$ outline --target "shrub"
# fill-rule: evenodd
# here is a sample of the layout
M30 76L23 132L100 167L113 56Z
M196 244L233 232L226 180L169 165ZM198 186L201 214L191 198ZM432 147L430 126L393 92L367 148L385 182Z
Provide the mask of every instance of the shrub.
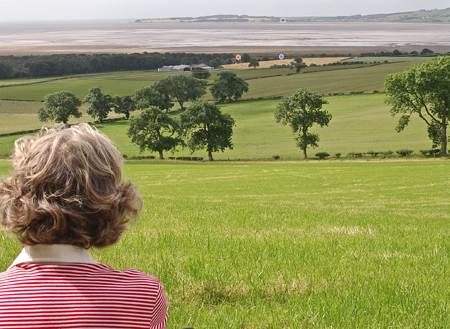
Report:
M347 154L347 157L352 158L360 158L364 155L362 153L358 152L354 153L356 152L351 152Z
M374 94L379 93L379 90L374 90L373 92Z
M395 152L400 155L402 157L406 157L411 155L414 151L412 150L402 149L404 150L399 150Z
M420 153L424 156L428 156L428 155L430 156L438 154L441 151L438 149L433 149L429 150L420 150Z
M336 158L340 158L341 157L341 153L336 153L335 156Z
M316 156L320 159L319 160L325 159L325 158L330 156L330 154L326 152L318 152L320 153L316 153L315 156Z
M369 151L365 153L368 154L372 156L372 157L376 157L379 153L379 152L372 151Z
M390 158L392 156L393 152L393 151L390 150L386 152L382 152L381 154L382 158Z
M274 156L273 157L274 160L279 160L280 158L280 156L278 155L276 155Z

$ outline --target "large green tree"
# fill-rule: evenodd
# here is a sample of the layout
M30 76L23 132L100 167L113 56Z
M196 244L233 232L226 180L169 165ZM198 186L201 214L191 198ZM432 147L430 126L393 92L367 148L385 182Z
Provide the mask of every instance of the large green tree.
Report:
M163 151L176 150L174 149L184 141L179 136L179 130L180 126L177 120L172 117L166 112L152 105L150 108L145 109L137 116L132 116L130 120L127 135L131 138L133 143L137 144L142 152L146 149L154 152L158 152L160 159L164 159L163 155Z
M166 96L157 90L154 85L149 87L143 87L136 91L134 99L137 109L145 109L154 106L158 107L161 110L166 110L167 113L168 111L166 99ZM170 105L173 106L173 103Z
M107 117L109 113L114 107L115 103L113 98L111 95L102 93L100 87L95 87L90 89L88 95L84 98L84 103L89 103L91 104L87 111L87 113L95 119L98 118L101 123Z
M130 116L130 112L131 112L136 110L136 106L134 101L132 97L130 96L125 96L121 97L117 95L114 98L114 103L113 105L115 113L120 114L125 114L127 120Z
M164 95L169 95L172 100L176 100L179 104L182 110L184 110L184 102L194 101L198 99L206 93L206 81L205 81L181 74L177 75L172 75L160 80L156 88Z
M210 89L211 92L214 99L220 103L226 102L227 98L230 102L232 99L237 100L241 98L244 92L249 92L248 83L243 79L238 77L234 72L228 71L223 71L218 74L218 78L214 82Z
M49 120L54 121L58 123L61 122L67 124L69 117L72 116L76 118L80 118L83 114L78 110L82 103L80 99L75 96L72 92L66 91L62 91L46 95L44 98L44 106L38 110L38 117L41 122L44 122Z
M227 148L233 149L233 145L231 139L233 131L233 127L236 121L227 113L222 113L216 105L204 100L200 100L190 105L180 116L181 125L187 137L187 144L192 152L206 148L209 160L213 161L212 152L224 151Z
M293 133L297 135L295 138L297 144L303 151L304 158L307 159L307 147L310 146L314 148L318 146L319 138L318 134L309 132L309 130L315 123L322 127L327 126L333 116L326 111L322 109L322 105L328 103L327 101L323 100L321 95L316 94L304 88L299 90L291 96L283 100L277 107L275 113L275 117L277 122L285 125L289 124L292 129Z
M400 132L409 124L411 115L416 114L426 123L429 137L432 141L434 146L440 145L440 155L447 155L447 128L450 117L450 56L445 56L432 59L419 65L409 67L403 71L388 75L385 81L386 93L386 103L392 106L391 111L391 115L401 114L396 130Z

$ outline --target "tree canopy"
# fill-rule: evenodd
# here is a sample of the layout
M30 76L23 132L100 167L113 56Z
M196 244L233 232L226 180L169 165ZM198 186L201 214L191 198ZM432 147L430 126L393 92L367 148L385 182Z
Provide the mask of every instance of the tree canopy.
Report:
M200 100L190 105L185 112L180 115L181 126L185 134L188 138L186 143L192 152L206 148L210 162L213 161L212 152L224 151L227 148L233 149L233 145L231 139L233 131L233 127L236 121L228 114L221 113L220 109L215 105L204 100Z
M108 115L111 110L115 104L113 98L108 94L103 94L98 86L90 89L88 94L85 98L83 102L91 104L87 111L87 113L95 119L98 118L101 123Z
M416 114L426 123L429 137L433 143L433 147L440 145L440 155L447 155L447 128L450 117L450 56L435 58L416 66L411 66L403 71L388 75L385 80L386 94L386 103L392 106L390 111L392 115L401 114L398 124L396 128L398 132L403 131L410 121L411 115Z
M127 120L130 116L130 112L135 111L136 109L135 103L131 96L125 96L121 97L117 95L114 98L113 102L114 104L113 105L115 113L120 114L125 114Z
M259 62L257 60L253 59L251 59L248 66L250 67L254 67L255 68L259 66Z
M194 101L198 99L206 93L206 81L198 79L181 74L177 75L172 75L165 78L159 81L155 87L156 89L164 95L166 95L175 100L180 104L181 110L184 110L184 103L190 101Z
M155 84L150 87L143 87L136 91L134 99L135 105L136 103L136 108L141 110L154 106L158 107L161 110L167 110L167 106L166 95L163 94L156 89ZM173 106L173 103L170 105Z
M174 151L177 146L183 143L182 139L179 135L179 124L177 120L173 118L166 112L154 106L152 106L143 110L140 115L131 117L127 134L131 138L133 143L137 144L142 152L146 149L154 152L158 152L160 159L164 159L163 154L164 151Z
M62 91L46 95L44 98L44 106L38 110L38 117L41 122L44 122L49 120L54 121L57 123L63 122L61 123L67 124L69 117L72 116L76 118L80 118L83 114L78 110L82 103L72 92L66 91Z
M248 83L243 79L238 77L234 72L228 71L223 71L218 74L218 78L214 82L210 89L211 92L214 99L220 103L226 102L227 98L230 102L232 99L237 100L241 98L244 92L249 92Z
M328 103L327 101L323 100L321 95L316 94L304 88L299 90L291 96L283 100L277 107L275 114L276 121L284 125L290 124L293 133L298 135L295 138L298 146L303 150L304 158L307 159L307 153L306 151L308 146L314 147L318 147L319 138L318 134L311 133L308 131L315 123L322 127L327 126L333 116L325 110L322 110L322 105Z
M202 67L195 67L192 71L192 77L199 79L207 79L210 77L211 73L206 69Z

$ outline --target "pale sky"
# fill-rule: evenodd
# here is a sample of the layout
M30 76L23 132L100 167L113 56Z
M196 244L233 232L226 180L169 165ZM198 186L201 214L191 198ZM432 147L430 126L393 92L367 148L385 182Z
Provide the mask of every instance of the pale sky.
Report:
M208 15L231 14L255 16L259 15L266 16L332 16L361 14L361 15L410 11L425 9L444 9L450 7L450 0L313 0L164 0L29 0L0 0L0 22L30 20L58 20L81 19L137 19L175 17L195 17Z

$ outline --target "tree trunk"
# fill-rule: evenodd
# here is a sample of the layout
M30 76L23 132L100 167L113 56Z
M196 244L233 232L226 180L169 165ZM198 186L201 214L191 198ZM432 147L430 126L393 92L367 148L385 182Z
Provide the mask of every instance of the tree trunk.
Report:
M446 121L446 113L444 113L444 115L442 119L441 127L442 131L440 136L441 138L441 146L440 155L442 156L446 156L447 154L447 137L446 130L447 126Z
M162 161L164 159L163 155L163 151L159 151L159 156Z
M306 147L304 148L303 149L304 159L305 159L309 158L307 156L306 150Z
M209 149L208 154L209 161L213 161L212 153Z

